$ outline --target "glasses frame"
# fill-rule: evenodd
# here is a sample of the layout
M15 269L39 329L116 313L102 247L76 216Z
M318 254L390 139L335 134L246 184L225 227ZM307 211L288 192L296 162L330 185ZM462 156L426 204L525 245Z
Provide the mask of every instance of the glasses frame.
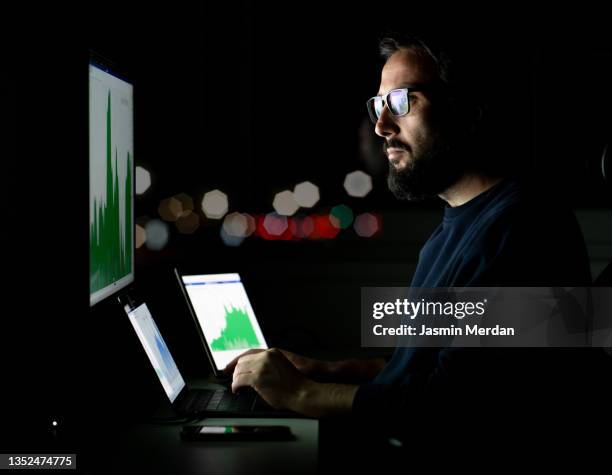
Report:
M383 103L383 107L381 111L381 115L385 107L387 107L390 113L395 117L400 117L408 114L411 110L410 103L410 93L415 92L423 91L425 88L418 86L410 86L406 87L398 88L388 91L385 95L375 96L371 97L366 103L367 110L370 118L373 123L376 124L381 116L376 116L375 108L373 104L376 99L382 99ZM399 114L395 114L388 105L388 99L389 95L398 91L405 91L408 107L406 112Z

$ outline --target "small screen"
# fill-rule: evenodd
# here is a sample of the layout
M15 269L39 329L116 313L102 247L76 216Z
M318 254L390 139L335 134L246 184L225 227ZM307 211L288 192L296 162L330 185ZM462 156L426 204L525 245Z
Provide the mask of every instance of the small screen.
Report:
M238 432L234 427L230 426L203 426L200 431L200 433L205 434L214 434L229 433Z
M125 308L131 322L160 381L170 401L173 402L184 387L185 383L165 342L158 329L145 303L134 309L130 309L127 305Z
M229 274L197 275L186 275L181 277L216 367L221 370L237 356L249 349L256 348L266 349L267 345L239 275L235 273Z
M233 433L240 434L263 433L273 433L278 431L285 428L280 428L276 426L248 426L243 425L239 426L204 426L200 429L199 433L204 434L214 434Z

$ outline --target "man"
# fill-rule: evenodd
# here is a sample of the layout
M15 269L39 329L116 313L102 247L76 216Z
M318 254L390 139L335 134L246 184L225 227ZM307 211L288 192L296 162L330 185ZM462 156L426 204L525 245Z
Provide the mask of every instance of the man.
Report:
M590 281L589 263L580 230L571 212L553 202L538 199L528 186L509 176L498 165L504 148L511 149L511 143L498 144L496 149L482 145L489 117L468 74L446 54L417 38L387 38L380 43L384 62L378 95L368 102L368 111L375 124L375 133L384 139L384 148L389 161L389 188L397 198L411 200L437 196L446 202L443 221L422 249L412 283L413 287L565 285L588 285ZM507 389L534 391L534 381L548 386L555 372L548 354L476 349L418 349L398 348L388 363L382 360L321 362L278 349L249 352L228 365L227 372L233 372L232 390L251 385L270 405L317 417L344 413L373 414L387 411L396 414L408 411L416 399L427 401L452 394L465 396L483 391L508 395ZM348 384L322 381L355 381Z

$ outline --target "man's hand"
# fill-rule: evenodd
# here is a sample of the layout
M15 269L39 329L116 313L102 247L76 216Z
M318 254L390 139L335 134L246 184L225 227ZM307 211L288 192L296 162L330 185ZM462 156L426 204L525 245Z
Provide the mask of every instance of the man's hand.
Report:
M298 371L307 376L316 378L317 376L326 372L326 368L330 365L326 362L302 356L286 350L278 349L293 365ZM266 351L262 349L251 349L235 358L224 368L224 372L231 375L239 359L245 356L260 353Z
M233 373L232 391L236 392L240 387L252 386L266 402L276 409L288 409L300 413L316 417L337 413L350 411L357 386L318 383L305 377L284 354L281 350L275 349L247 353L240 357L235 365Z
M248 352L239 357L233 372L232 391L236 392L240 387L249 386L253 387L268 404L277 409L295 409L299 400L309 381L284 355L280 350L272 348L268 350Z
M293 365L296 369L306 376L317 381L324 382L341 382L355 384L360 384L371 380L382 370L385 365L385 360L381 358L369 359L349 359L334 361L324 361L311 358L296 354L286 350L278 349ZM245 356L260 353L267 350L262 349L251 349L240 355L230 362L224 369L225 374L231 375L239 359Z

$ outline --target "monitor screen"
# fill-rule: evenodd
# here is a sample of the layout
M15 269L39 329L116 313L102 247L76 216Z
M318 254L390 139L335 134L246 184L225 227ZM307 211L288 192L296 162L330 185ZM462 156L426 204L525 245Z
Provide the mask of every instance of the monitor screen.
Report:
M104 64L92 59L89 65L89 186L90 306L95 304L128 285L134 280L134 212L133 111L133 85Z
M237 356L252 348L268 348L239 274L235 273L228 274L188 275L181 276L183 284L211 355L218 370L222 370L231 361Z
M170 401L173 402L184 387L185 383L165 342L159 331L147 306L144 303L134 309L130 309L128 305L124 308L150 361Z

